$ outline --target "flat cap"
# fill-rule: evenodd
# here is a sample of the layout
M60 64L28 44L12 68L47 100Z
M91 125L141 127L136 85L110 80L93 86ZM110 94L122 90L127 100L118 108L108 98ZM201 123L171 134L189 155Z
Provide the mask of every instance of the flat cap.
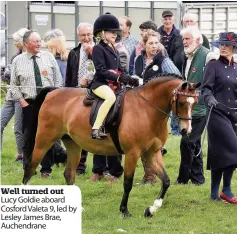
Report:
M162 16L163 18L167 16L173 16L173 15L172 11L168 10L164 11L163 10Z

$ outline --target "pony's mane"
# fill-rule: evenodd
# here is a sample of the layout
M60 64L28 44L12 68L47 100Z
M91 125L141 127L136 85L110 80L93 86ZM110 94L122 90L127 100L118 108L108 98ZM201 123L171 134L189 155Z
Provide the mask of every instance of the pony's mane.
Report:
M148 82L155 79L158 79L162 80L161 78L165 77L166 80L173 80L179 78L177 79L185 80L184 77L178 75L174 73L159 73L161 74L157 74L157 75L150 78L149 78Z
M158 79L159 83L160 83L168 81L173 80L179 79L184 81L185 80L184 77L178 75L173 73L161 73L157 75L150 78L149 79L146 83L139 87L142 87L146 85L151 83L151 82L155 80L157 81Z

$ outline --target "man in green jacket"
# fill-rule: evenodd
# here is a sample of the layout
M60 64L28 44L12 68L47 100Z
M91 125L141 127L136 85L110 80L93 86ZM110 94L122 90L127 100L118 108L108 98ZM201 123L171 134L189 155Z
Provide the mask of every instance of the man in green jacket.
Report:
M203 184L205 180L203 172L203 160L201 148L201 136L205 127L206 121L206 113L207 111L201 95L199 97L198 104L196 104L192 112L192 132L188 135L183 135L181 139L180 149L181 155L181 160L177 182L179 184L187 184L190 179L193 184L199 185ZM181 34L183 38L184 50L184 61L183 65L182 72L183 77L185 77L187 81L194 83L202 82L203 78L203 73L206 61L206 57L209 52L209 50L202 45L203 41L202 35L199 30L195 27L187 27L182 30Z

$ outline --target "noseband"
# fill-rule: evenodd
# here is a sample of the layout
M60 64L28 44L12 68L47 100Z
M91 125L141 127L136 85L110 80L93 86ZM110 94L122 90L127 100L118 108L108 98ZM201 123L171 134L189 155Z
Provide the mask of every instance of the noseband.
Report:
M194 99L196 102L199 96L199 94L196 90L194 94L183 92L182 92L177 89L176 88L173 92L174 96L173 95L173 100L171 104L172 106L173 102L175 102L176 110L175 115L176 113L177 118L181 120L192 120L192 116L191 118L181 117L178 115L178 106L179 108L178 101L178 95L183 96L190 97L194 97Z

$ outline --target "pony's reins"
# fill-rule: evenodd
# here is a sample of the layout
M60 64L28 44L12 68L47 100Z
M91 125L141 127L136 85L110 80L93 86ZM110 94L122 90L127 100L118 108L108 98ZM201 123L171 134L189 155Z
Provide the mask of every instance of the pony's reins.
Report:
M171 118L171 115L162 110L158 107L156 106L151 102L144 97L138 92L137 93L136 89L133 87L130 88L133 89L134 92L138 95L145 101L155 108L157 110L161 112L170 118Z
M145 101L152 106L157 110L161 112L167 116L169 117L167 118L171 118L171 115L162 110L144 97L138 92L133 88L135 87L131 87L132 90L140 97ZM181 95L191 97L196 97L199 95L197 94L188 94L190 93L181 92L177 89L176 88L173 92L175 98L171 104L172 106L173 102L176 102L176 113L178 108L177 105L177 95ZM175 118L179 120L179 119L182 120L192 120L192 118L187 118L178 116L177 112Z

